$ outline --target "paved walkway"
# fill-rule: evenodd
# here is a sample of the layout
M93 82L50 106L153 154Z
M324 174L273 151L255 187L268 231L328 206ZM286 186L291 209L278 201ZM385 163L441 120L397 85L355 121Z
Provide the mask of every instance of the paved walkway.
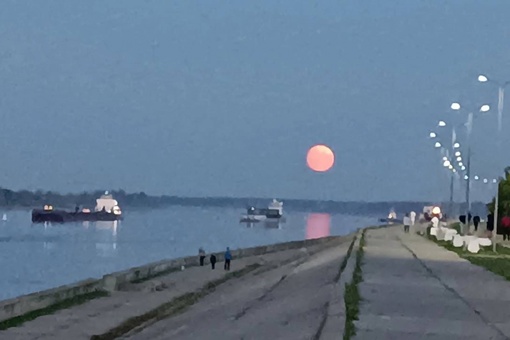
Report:
M510 283L502 278L459 257L455 254L413 233L404 234L401 227L367 230L363 271L363 281L360 285L360 292L363 300L360 310L356 339L451 339L506 339L510 334Z
M109 297L96 299L72 308L59 311L54 314L40 317L21 326L0 332L0 339L18 340L33 339L72 340L90 339L91 335L102 334L117 326L129 318L144 314L165 303L186 293L196 291L203 287L208 282L222 278L225 274L222 263L217 263L217 269L213 271L210 267L193 267L132 286L130 291L115 292ZM265 255L236 259L232 262L232 271L239 270L253 263L258 263L262 265L261 270L275 269L266 271L280 278L282 274L277 267L286 264L289 268L293 268L302 262L313 258L312 254L327 249L333 245L346 244L350 243L351 238L336 239L327 244L311 246L305 250L297 249L273 253ZM149 288L155 284L164 283L169 287L161 291L154 291ZM219 300L215 291L213 300L223 301L234 297L230 293L222 296ZM270 284L272 281L263 281L258 277L252 278L253 283Z
M157 340L174 339L178 340L211 339L245 340L252 339L304 339L342 339L343 324L338 325L338 334L334 337L319 337L328 316L328 309L335 283L335 278L339 272L340 266L349 246L347 242L336 247L330 248L310 257L305 262L298 265L289 264L275 270L256 275L249 275L221 286L212 294L202 299L182 314L158 322L145 328L141 332L127 335L125 338L137 340Z

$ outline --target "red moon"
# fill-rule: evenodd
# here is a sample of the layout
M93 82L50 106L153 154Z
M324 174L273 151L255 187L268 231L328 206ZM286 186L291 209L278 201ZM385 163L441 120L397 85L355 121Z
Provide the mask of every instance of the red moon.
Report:
M335 159L334 153L328 146L324 145L315 145L308 150L307 157L307 164L309 168L317 172L325 172L329 170L333 167Z

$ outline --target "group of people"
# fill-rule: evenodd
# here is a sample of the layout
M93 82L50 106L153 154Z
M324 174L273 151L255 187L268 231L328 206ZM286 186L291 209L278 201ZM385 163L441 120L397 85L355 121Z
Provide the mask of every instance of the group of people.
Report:
M230 250L228 246L224 254L224 270L225 270L229 271L232 258L232 255ZM201 247L200 249L199 247L199 256L200 266L204 266L204 264L206 256L205 250ZM211 267L214 271L217 260L217 259L214 253L211 253L210 257L210 261Z

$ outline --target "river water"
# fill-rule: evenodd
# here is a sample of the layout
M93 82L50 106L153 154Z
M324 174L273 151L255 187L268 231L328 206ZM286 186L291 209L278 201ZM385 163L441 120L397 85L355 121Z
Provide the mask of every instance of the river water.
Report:
M175 206L168 209L126 212L123 221L67 224L48 226L31 223L30 211L7 211L7 221L0 221L0 267L2 271L2 280L0 280L0 299L5 299L62 285L88 278L97 278L108 273L159 260L197 254L198 248L202 246L207 251L220 251L229 245L231 249L328 236L348 234L357 228L377 224L377 218L334 214L289 212L285 223L270 227L263 224L248 225L239 223L239 218L242 212L238 209L197 207L181 207Z

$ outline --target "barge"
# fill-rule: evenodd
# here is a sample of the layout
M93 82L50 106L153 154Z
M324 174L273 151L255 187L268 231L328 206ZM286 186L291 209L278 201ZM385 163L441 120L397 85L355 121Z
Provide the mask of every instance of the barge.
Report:
M99 221L116 221L122 219L122 212L116 200L106 192L100 198L96 199L96 206L94 210L95 211L85 208L81 210L77 207L75 211L55 210L52 205L46 205L41 209L34 209L32 212L32 223L43 223L47 222L60 223L75 222L90 221L94 222Z

